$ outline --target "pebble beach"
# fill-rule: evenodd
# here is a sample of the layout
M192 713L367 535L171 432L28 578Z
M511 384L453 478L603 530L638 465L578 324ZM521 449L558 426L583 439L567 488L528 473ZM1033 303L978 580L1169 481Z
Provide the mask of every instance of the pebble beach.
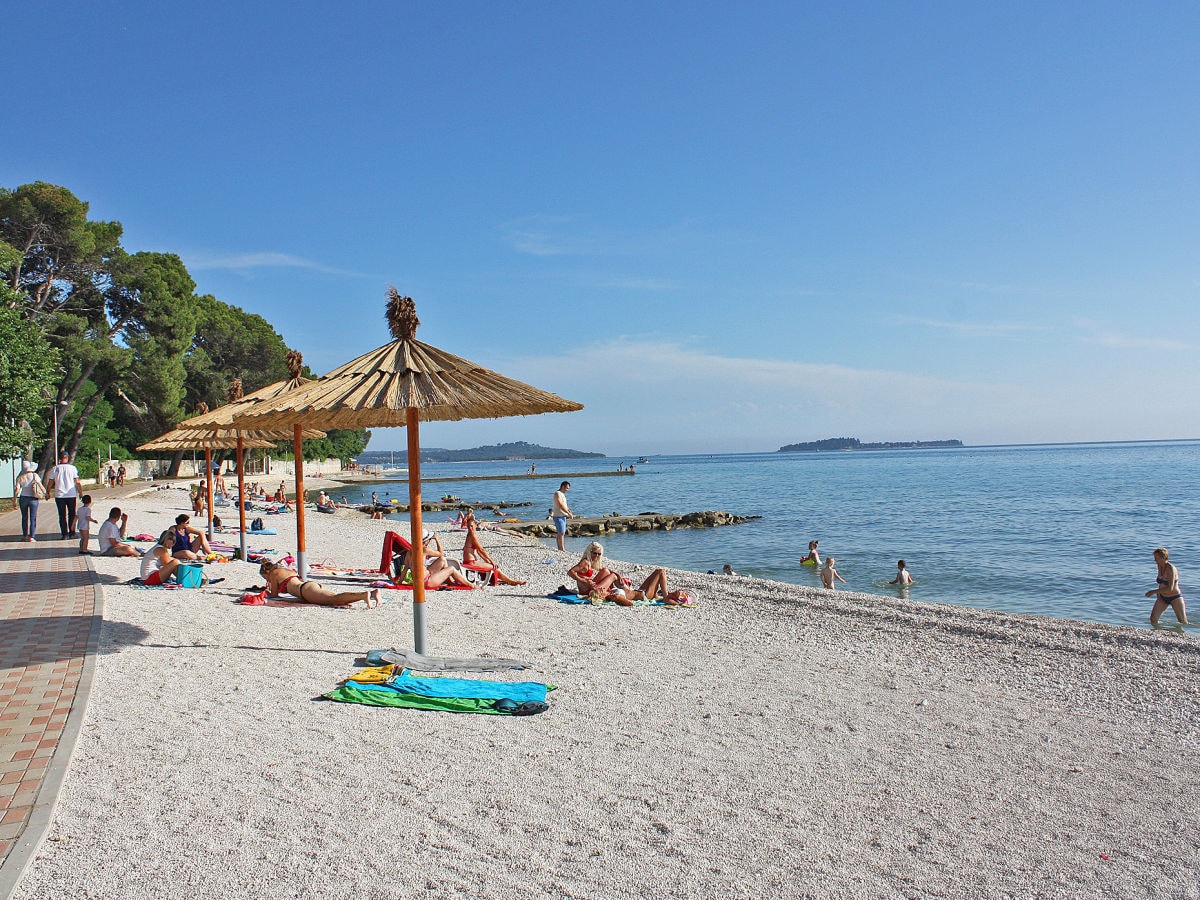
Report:
M137 575L137 559L92 558L104 595L104 626L86 718L49 833L13 898L407 898L1200 897L1200 814L1195 766L1200 756L1200 649L1191 635L983 611L879 596L669 570L670 584L698 594L696 608L567 605L548 598L587 543L574 539L563 554L546 541L485 531L479 536L502 569L528 585L428 594L429 654L520 658L533 664L527 671L479 676L551 683L548 712L530 717L467 715L342 704L317 699L355 672L368 649L412 646L411 594L388 590L379 609L238 606L242 591L260 582L256 565L236 561L208 568L225 582L196 590L142 590L124 583ZM389 522L350 513L308 516L308 563L374 569ZM157 533L188 507L186 490L172 489L129 497L130 532ZM250 549L294 549L294 516L272 516L278 537L251 539ZM463 535L432 514L428 523L452 555ZM651 569L607 561L637 582Z

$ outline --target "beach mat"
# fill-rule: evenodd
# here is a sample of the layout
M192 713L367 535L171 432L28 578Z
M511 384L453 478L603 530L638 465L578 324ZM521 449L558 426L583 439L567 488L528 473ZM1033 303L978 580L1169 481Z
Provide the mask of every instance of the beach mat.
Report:
M456 671L498 671L528 669L532 667L531 663L511 659L489 658L447 658L429 657L412 650L398 650L394 648L369 651L365 656L368 666L380 666L386 664L399 665L412 670L437 672Z
M431 676L416 676L407 671L394 676L390 665L365 668L336 689L322 695L324 699L365 705L493 715L531 715L547 711L546 693L554 687L536 682L504 682Z

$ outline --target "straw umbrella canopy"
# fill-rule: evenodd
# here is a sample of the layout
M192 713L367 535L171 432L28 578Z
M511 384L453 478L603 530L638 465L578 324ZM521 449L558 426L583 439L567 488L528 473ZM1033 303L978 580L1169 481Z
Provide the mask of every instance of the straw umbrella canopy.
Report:
M204 410L182 422L177 427L243 435L248 439L264 439L273 441L292 438L297 504L297 556L299 573L303 578L307 573L305 558L305 521L302 440L326 437L324 431L298 425L269 429L234 426L234 416L258 404L312 382L300 375L303 365L301 353L293 350L288 352L285 359L290 378L272 384L246 395L242 395L242 381L234 378L228 393L229 402L212 410ZM238 496L242 496L244 482L242 450L248 444L244 444L237 450ZM245 509L239 502L242 554L245 558Z
M148 452L163 451L170 452L202 449L205 455L206 479L206 501L210 512L208 524L208 536L212 538L212 508L213 498L211 468L211 454L213 450L238 449L239 500L242 494L241 450L246 447L263 448L274 446L273 441L258 435L248 437L230 432L216 432L176 428L135 449ZM244 509L239 502L243 533L242 542L242 557L245 558L244 531Z
M311 427L334 428L407 427L410 527L414 550L412 554L415 650L425 652L424 564L420 546L422 535L419 444L419 421L456 421L469 418L492 418L580 410L583 405L502 375L415 339L419 323L413 299L389 287L386 317L393 341L330 372L310 384L258 404L244 415L235 415L235 422L251 427L270 427L302 423Z

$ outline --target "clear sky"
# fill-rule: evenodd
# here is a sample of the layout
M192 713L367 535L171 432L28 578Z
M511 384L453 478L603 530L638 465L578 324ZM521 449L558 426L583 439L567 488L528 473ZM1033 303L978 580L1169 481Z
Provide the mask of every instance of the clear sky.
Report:
M179 252L203 292L267 317L319 374L389 341L382 313L389 283L416 299L423 340L586 405L580 413L425 426L423 444L455 448L515 439L615 454L773 450L786 443L844 435L870 440L958 439L983 443L1200 437L1200 53L1200 5L1181 3L383 3L21 4L6 12L0 185L57 182L91 203L92 217L123 222L126 249ZM403 429L377 430L370 449L402 448Z

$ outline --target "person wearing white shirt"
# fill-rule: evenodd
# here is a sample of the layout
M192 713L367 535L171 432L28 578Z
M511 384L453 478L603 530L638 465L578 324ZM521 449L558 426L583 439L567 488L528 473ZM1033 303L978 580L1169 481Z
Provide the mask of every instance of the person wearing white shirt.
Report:
M112 556L136 557L140 555L136 549L124 542L128 518L119 507L115 507L110 510L109 518L100 526L98 537L101 555Z
M58 465L51 470L48 481L53 490L58 513L61 535L65 539L76 536L76 502L82 491L78 470L70 462L70 457L68 451L61 451Z

